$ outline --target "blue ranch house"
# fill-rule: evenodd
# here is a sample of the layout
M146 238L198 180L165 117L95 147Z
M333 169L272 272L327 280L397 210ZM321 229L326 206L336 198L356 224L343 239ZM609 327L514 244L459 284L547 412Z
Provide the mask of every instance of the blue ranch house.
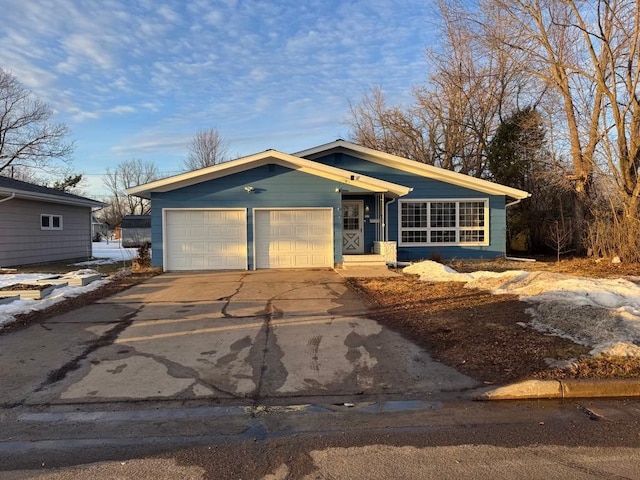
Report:
M385 153L342 140L337 141L292 154L271 150L130 188L128 194L150 199L151 209L153 264L167 271L192 270L290 268L320 268L340 266L356 259L379 257L388 262L421 260L436 256L443 258L497 258L505 255L507 206L530 196L527 192Z

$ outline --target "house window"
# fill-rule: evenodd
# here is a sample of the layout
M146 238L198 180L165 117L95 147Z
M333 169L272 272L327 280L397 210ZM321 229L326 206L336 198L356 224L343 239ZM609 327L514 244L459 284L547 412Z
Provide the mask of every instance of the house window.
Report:
M488 227L488 199L476 199L452 200L403 200L399 201L400 217L399 221L400 231L399 245L410 246L439 245L488 245L489 236Z
M59 215L41 214L41 230L63 230L63 216Z

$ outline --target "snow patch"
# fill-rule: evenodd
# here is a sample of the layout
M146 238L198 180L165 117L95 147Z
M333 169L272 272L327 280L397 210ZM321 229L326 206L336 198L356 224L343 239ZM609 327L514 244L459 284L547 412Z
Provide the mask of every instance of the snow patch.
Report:
M453 281L466 283L465 287L489 291L494 294L513 294L532 305L528 311L532 317L529 326L543 332L568 338L575 342L592 347L591 354L608 353L612 355L640 356L640 348L636 344L640 343L640 287L627 279L594 279L547 272L530 272L522 270L495 272L480 271L466 274L432 261L424 261L405 268L403 272L419 275L421 281L436 282Z
M104 279L92 282L85 286L69 286L56 288L49 296L40 300L17 300L0 306L0 328L15 321L15 316L32 311L44 309L67 298L76 296L99 288L110 281ZM103 241L92 244L93 256L97 259L72 265L77 266L85 266L117 263L137 257L137 248L122 248L120 241ZM0 274L0 287L8 286L21 283L32 283L36 281L54 277L59 278L59 274L44 273L22 274L14 273L10 274ZM91 268L83 268L63 275L67 277L80 277L100 274Z

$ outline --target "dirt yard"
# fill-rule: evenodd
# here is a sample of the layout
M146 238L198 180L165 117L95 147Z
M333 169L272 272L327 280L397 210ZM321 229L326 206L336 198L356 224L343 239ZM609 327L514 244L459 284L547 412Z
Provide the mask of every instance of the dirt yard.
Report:
M428 349L434 358L488 384L501 384L528 378L588 377L593 378L640 377L640 360L615 358L602 356L594 358L588 356L589 348L559 337L546 335L522 325L529 322L528 305L512 295L493 295L487 292L464 288L464 283L439 283L419 282L416 276L406 275L398 278L370 279L351 279L352 286L368 298L372 306L372 314L375 319L401 332ZM502 271L519 269L538 270L599 278L640 276L640 266L597 262L585 258L559 262L540 262L530 263L503 261L483 262L454 262L449 265L461 273L482 270Z

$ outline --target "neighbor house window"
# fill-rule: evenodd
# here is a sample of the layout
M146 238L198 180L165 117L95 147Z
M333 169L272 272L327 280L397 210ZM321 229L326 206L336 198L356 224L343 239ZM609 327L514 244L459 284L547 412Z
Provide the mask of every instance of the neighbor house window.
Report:
M41 230L62 230L63 226L62 215L57 215L41 214Z
M452 244L473 245L488 245L489 236L488 229L488 199L458 200L403 200L399 201L400 219L400 245L411 246Z

